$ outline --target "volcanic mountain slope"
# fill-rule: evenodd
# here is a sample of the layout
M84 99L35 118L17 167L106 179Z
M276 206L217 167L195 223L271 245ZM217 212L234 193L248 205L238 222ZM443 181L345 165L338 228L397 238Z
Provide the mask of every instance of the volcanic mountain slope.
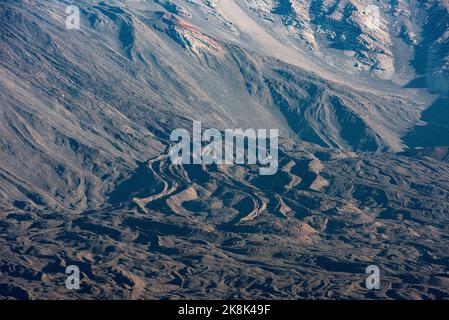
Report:
M417 55L421 69L432 70L429 66L435 64L442 65L449 54L443 44L447 27L447 2L439 0L416 1L402 0L371 0L367 1L351 0L247 0L236 2L232 0L222 1L196 1L175 1L191 11L201 9L201 16L217 15L221 19L215 19L219 28L227 28L228 37L240 43L251 43L258 46L261 51L266 51L287 62L303 66L306 61L310 70L320 72L331 70L327 77L337 76L343 74L350 77L352 82L356 82L355 78L364 78L369 75L368 80L373 81L372 77L391 80L402 85L412 80L417 76L415 68L419 66L410 66L409 61L415 58L415 52L423 49L422 54L437 51L435 62L426 63L432 59L421 60ZM194 21L201 20L193 15ZM278 55L273 51L274 46Z
M407 148L405 134L418 124L421 112L433 99L413 82L406 88L379 79L391 77L397 84L422 76L434 69L413 70L409 65L397 80L389 74L398 49L384 20L380 31L367 41L379 50L371 52L355 40L370 32L361 26L360 16L366 5L355 1L180 1L77 1L81 11L81 30L65 29L67 1L4 0L0 2L0 91L1 97L0 154L0 296L12 298L347 298L448 298L447 203L449 189L448 164L440 150L394 154ZM281 128L281 168L275 177L260 177L255 166L174 166L167 157L171 129L191 127L192 120L203 121L204 127L227 128ZM340 42L344 34L358 61L363 53L367 70L351 71L328 57L346 60L340 44L315 36L319 24L324 38L333 28ZM424 57L431 67L443 63L446 56L443 33L438 38L409 44L429 53ZM364 268L372 263L380 266L385 274L383 290L373 293L364 289ZM83 275L82 291L71 292L64 289L65 265L79 264ZM444 28L445 14L440 3L426 3L442 16L438 29ZM444 68L437 86L425 85L444 96ZM397 8L410 7L403 1L395 1ZM413 13L422 14L426 9L420 5ZM402 31L411 35L413 25Z
M158 142L158 132L188 125L186 119L195 119L217 128L249 127L255 124L261 128L281 128L291 136L297 135L303 140L322 145L352 150L402 149L400 138L418 120L420 107L408 99L400 96L376 97L368 92L350 90L346 87L332 83L270 58L265 58L235 46L212 39L181 18L168 13L141 11L133 14L121 8L103 4L82 6L84 28L77 32L65 30L63 21L64 5L56 2L53 16L46 13L46 6L36 3L33 8L40 14L39 24L29 10L31 3L23 2L23 6L4 3L2 7L2 117L2 178L9 182L2 188L6 200L31 201L38 205L83 210L96 207L102 203L101 195L120 179L120 175L134 167L136 161L143 161L163 150L163 146ZM15 187L9 187L12 180Z

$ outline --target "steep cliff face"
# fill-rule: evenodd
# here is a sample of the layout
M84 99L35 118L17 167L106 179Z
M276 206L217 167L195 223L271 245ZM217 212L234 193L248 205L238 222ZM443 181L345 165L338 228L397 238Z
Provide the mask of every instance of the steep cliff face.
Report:
M449 11L449 4L445 3L442 4L433 6L431 11L432 19L427 22L426 27L426 34L429 47L428 50L427 71L426 69L427 79L430 87L434 92L449 95Z
M427 40L426 25L441 38L447 29L447 2L431 0L425 1L400 1L317 0L306 1L302 0L246 0L239 3L239 7L247 13L245 20L253 20L262 27L270 35L299 52L314 59L308 62L323 64L327 68L358 77L370 76L402 83L412 80L416 74L414 68L407 63ZM218 4L213 8L239 32L239 22L233 22L230 13L231 7L235 12L235 7L228 4L234 1L226 1L222 4ZM208 5L208 1L197 1ZM435 44L440 50L442 45Z

